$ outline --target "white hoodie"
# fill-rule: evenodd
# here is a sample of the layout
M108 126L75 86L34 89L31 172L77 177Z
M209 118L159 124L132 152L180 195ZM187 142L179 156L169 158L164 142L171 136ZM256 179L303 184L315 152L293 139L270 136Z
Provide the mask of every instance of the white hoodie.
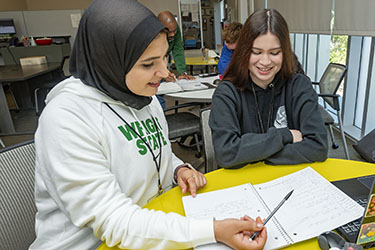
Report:
M173 170L183 162L172 153L168 135L168 129L163 111L155 96L150 104L140 110L135 110L109 97L95 88L85 85L78 79L72 77L60 83L50 92L46 100L47 104L39 120L39 125L35 136L36 154L35 195L38 212L36 216L36 230L37 238L29 249L80 249L94 249L100 245L102 240L109 246L118 245L122 248L137 249L174 249L189 248L197 245L215 242L212 219L206 220L197 220L189 219L174 213L166 213L142 208L158 191L156 167L151 154L140 138L129 129L119 117L104 104L105 101L143 137L154 150L156 156L159 152L159 145L155 127L150 114L155 118L161 131L162 157L160 173L163 188L171 188Z

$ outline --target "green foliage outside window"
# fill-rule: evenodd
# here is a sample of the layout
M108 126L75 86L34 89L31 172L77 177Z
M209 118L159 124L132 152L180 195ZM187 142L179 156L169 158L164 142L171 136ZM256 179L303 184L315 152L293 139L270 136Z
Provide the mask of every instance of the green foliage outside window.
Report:
M346 64L347 44L348 40L348 36L344 35L333 35L331 40L330 49L330 62L335 63L337 63Z

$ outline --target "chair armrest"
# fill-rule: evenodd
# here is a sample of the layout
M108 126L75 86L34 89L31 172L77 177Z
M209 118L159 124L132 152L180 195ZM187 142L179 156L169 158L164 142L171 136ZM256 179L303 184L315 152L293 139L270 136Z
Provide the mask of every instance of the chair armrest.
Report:
M341 95L335 94L320 94L319 92L318 96L325 97L339 98L340 96Z
M323 97L323 99L326 97L331 98L333 99L333 103L335 105L331 108L333 108L338 111L340 111L339 99L340 95L336 94L318 94L318 96Z

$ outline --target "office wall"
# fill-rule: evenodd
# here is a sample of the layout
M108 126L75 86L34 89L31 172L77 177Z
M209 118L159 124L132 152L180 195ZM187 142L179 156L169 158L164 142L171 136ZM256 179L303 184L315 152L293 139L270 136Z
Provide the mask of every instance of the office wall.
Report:
M35 10L58 10L81 9L85 9L91 4L93 0L62 0L64 1L58 0L1 0L0 11L12 11Z
M1 0L0 9L0 11L12 11L23 10L27 10L27 5L26 0Z
M13 18L16 28L17 35L20 39L23 36L31 37L30 36L36 37L51 36L71 36L70 40L70 44L73 45L76 34L78 28L73 25L72 19L72 15L80 17L84 11L77 9L75 10L61 10L39 11L8 11L0 12L0 19L5 18Z
M18 37L20 37L27 34L27 29L24 21L23 12L21 11L2 11L4 12L0 12L0 19L3 19L12 18L16 27L16 32Z
M168 10L174 14L174 15L178 15L178 0L164 0L160 1L154 0L139 0L139 2L146 6L148 8L156 15L162 11L167 10ZM33 1L35 0L30 0Z
M49 1L43 0L23 0L26 1L28 10L60 10L81 9L85 9L91 4L93 0L47 0ZM11 0L6 0L9 1L13 1Z
M76 15L81 16L84 10L61 10L39 11L24 11L25 22L27 26L28 35L36 37L47 36L71 36L70 41L72 46L74 41L78 27L73 24L72 20L72 16Z

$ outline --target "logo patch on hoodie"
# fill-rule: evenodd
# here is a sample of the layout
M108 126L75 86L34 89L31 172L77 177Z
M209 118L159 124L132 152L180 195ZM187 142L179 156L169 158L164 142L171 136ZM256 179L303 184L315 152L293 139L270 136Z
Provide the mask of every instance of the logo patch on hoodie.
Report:
M136 144L139 150L138 151L140 155L144 155L148 152L148 148L144 142L145 140L152 150L158 150L161 146L165 146L167 143L164 136L162 132L162 128L157 118L153 118L157 121L155 125L150 117L149 119L139 121L135 121L130 123L131 128L127 125L117 126L120 131L129 142L135 140L136 140ZM139 138L137 134L133 131L136 131L143 139ZM159 145L159 135L160 137L160 141L162 145Z
M287 117L286 112L285 106L280 106L277 112L275 121L274 122L274 127L277 128L284 128L288 127Z

